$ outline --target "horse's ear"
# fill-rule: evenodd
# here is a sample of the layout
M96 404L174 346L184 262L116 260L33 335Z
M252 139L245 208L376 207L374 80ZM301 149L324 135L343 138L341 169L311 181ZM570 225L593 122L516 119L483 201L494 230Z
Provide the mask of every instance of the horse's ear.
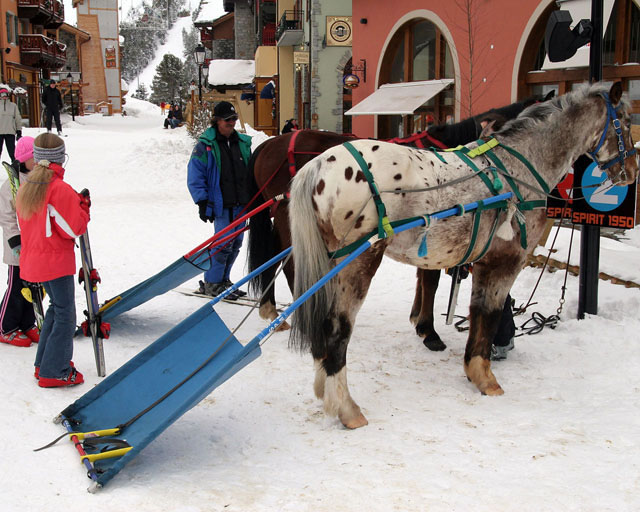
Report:
M555 97L555 90L551 90L544 98L543 101L548 101Z
M617 82L612 85L612 86L610 90L609 95L611 101L614 106L618 104L621 98L622 94L622 84L621 82Z
M496 119L491 121L487 122L483 128L479 138L484 139L482 138L488 137L496 131L498 130L493 127L497 123Z

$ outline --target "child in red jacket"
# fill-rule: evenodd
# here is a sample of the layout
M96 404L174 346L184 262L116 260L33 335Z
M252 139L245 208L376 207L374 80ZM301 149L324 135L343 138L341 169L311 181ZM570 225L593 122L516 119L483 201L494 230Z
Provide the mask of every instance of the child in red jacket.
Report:
M65 158L65 146L62 138L50 133L44 133L35 138L33 150L36 165L18 191L16 204L22 244L20 263L20 275L23 280L42 283L49 297L49 306L46 312L35 361L35 374L40 387L56 387L76 385L84 382L83 375L76 370L71 360L73 352L73 337L76 327L76 317L74 287L75 265L74 240L86 231L89 218L90 201L77 193L63 181L65 169L61 166Z

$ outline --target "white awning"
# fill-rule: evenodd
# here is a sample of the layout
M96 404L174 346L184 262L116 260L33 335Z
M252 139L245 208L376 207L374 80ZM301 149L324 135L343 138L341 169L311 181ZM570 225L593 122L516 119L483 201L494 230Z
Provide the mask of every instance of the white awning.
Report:
M590 45L588 44L579 48L574 56L562 62L551 62L546 55L545 60L541 70L562 69L566 68L585 67L589 66L590 50ZM573 29L581 19L591 19L591 6L592 0L564 0L560 5L561 10L569 11L572 18L572 24L570 28ZM614 0L604 0L603 7L603 38L606 31L613 7Z
M422 105L453 83L453 78L436 80L389 84L385 84L345 113L345 115L400 115L411 114Z

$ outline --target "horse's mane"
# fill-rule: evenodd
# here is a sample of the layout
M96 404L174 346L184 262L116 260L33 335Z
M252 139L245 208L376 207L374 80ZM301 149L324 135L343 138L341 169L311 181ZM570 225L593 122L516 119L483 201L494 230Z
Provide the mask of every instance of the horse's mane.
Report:
M542 103L536 103L527 107L518 117L507 122L502 129L498 130L495 134L500 136L511 136L527 130L536 125L546 120L554 114L574 108L578 108L583 104L586 99L602 96L610 90L606 85L598 84L589 85L587 84L579 87L575 90ZM624 109L627 110L629 105L625 98L621 102Z

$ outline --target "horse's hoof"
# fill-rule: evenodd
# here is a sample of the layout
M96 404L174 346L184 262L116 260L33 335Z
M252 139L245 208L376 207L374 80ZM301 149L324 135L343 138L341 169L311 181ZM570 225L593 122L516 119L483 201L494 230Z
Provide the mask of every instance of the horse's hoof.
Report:
M291 327L289 323L285 321L283 323L278 326L275 330L275 331L279 332L283 331L290 330Z
M499 396L504 394L504 391L499 384L494 384L496 385L491 385L486 387L485 389L481 390L482 395L493 396Z
M346 428L350 429L354 429L362 427L368 425L368 421L364 415L360 413L358 416L347 421L344 421L341 417L341 421Z
M442 341L437 334L435 336L427 337L423 340L424 345L431 351L444 351L447 347Z

